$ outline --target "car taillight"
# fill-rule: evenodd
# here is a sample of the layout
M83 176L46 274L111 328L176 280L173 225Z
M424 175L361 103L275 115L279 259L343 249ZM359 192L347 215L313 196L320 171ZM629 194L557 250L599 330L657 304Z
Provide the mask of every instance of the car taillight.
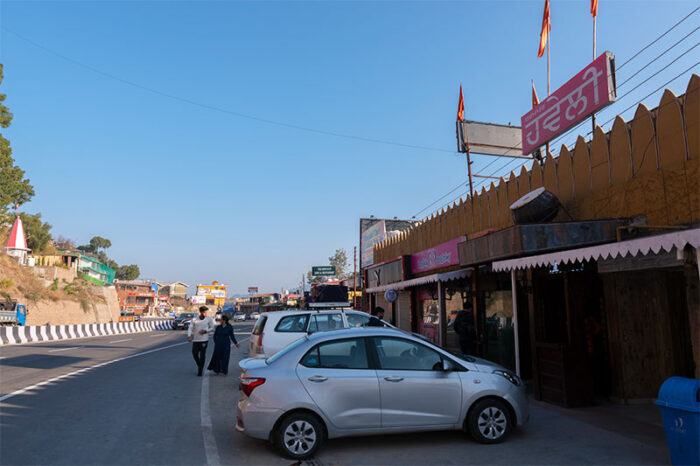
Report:
M247 377L241 379L240 388L246 395L246 396L250 396L252 392L256 387L261 385L265 383L266 379L264 378L259 378Z
M263 345L263 333L260 333L257 343L259 347L262 347Z

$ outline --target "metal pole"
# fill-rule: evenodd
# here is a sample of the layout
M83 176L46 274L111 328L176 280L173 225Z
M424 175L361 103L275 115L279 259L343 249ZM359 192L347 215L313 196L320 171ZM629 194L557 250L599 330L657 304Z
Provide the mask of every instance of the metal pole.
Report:
M548 28L547 43L547 96L551 95L550 94L550 52L551 32ZM548 141L546 144L546 152L545 156L548 156L550 152L550 145Z
M356 306L357 294L357 246L354 247L353 260L353 308L357 307Z
M597 18L595 15L593 18L593 60L597 59L596 58L596 22ZM593 113L592 116L592 133L591 140L593 136L595 131L596 123L595 113Z
M520 362L519 339L518 316L517 296L516 277L516 273L514 269L511 272L511 280L512 302L513 317L514 335L515 360L516 368L516 373L520 378L521 374Z
M470 189L470 195L473 199L473 186L472 175L471 166L470 153L467 149L466 153L468 168L469 183Z

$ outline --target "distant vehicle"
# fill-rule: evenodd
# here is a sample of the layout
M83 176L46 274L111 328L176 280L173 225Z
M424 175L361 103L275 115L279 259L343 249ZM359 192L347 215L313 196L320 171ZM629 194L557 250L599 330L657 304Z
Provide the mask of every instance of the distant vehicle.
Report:
M7 299L7 300L0 302L0 325L13 326L22 326L26 325L26 317L27 313L26 306L18 303L17 301Z
M259 312L255 311L246 316L248 317L248 320L258 320L261 315Z
M253 438L269 440L276 444L284 455L295 460L304 460L314 455L324 440L338 437L443 430L464 430L480 443L498 443L506 439L513 429L526 423L529 417L528 397L523 383L518 376L503 367L470 356L458 357L439 347L397 329L367 327L317 333L303 337L266 360L247 358L240 362L240 398L237 404L237 430Z
M182 313L172 321L172 330L183 330L188 328L192 318L196 317L196 313Z
M232 319L234 322L239 321L244 321L246 320L246 316L245 313L241 312L237 312L233 314L233 318Z
M271 356L299 338L311 333L347 328L366 326L372 317L370 314L361 311L336 309L338 310L297 310L266 312L261 315L253 329L249 344L249 353L251 357L261 358ZM389 323L383 322L384 326L392 327Z

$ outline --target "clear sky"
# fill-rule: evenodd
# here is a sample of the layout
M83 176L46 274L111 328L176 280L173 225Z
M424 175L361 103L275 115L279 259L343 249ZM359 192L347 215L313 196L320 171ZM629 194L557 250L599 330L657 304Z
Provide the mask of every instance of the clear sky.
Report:
M144 277L195 284L218 280L229 285L232 293L244 293L249 285L269 292L295 286L311 265L324 265L337 247L351 251L358 243L359 217L422 218L467 190L463 186L427 210L420 210L467 180L464 157L457 154L454 127L459 84L464 85L466 119L516 125L531 105L530 82L533 78L541 98L546 95L546 60L536 58L544 1L371 2L105 1L50 2L0 1L0 61L5 64L5 80L1 88L16 119L4 134L10 139L16 159L36 188L36 196L23 210L41 213L59 234L83 243L96 234L110 239L114 245L107 253L120 263L138 263ZM602 123L698 62L700 48L695 48L665 69L666 65L698 43L699 11L627 65L619 66L695 9L698 1L599 1L598 51L609 50L617 56L618 85L689 33L688 37L617 90L619 96L644 83L600 115ZM589 0L551 0L551 79L553 91L592 60L592 23ZM502 175L521 164L486 157L475 156L475 172ZM684 92L691 71L667 85L679 95ZM362 138L426 147L422 149L370 142ZM649 107L657 106L661 90L645 100ZM360 138L336 137L323 132L340 133Z

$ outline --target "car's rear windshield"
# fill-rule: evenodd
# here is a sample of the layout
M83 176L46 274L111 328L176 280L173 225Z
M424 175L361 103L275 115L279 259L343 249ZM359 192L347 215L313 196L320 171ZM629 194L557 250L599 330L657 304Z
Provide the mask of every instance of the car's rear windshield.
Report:
M253 336L254 335L258 335L262 334L267 320L267 316L261 316L257 321L252 331Z
M308 336L303 336L303 337L295 341L281 350L270 357L266 359L266 363L269 364L273 363L280 358L292 350L308 341Z

